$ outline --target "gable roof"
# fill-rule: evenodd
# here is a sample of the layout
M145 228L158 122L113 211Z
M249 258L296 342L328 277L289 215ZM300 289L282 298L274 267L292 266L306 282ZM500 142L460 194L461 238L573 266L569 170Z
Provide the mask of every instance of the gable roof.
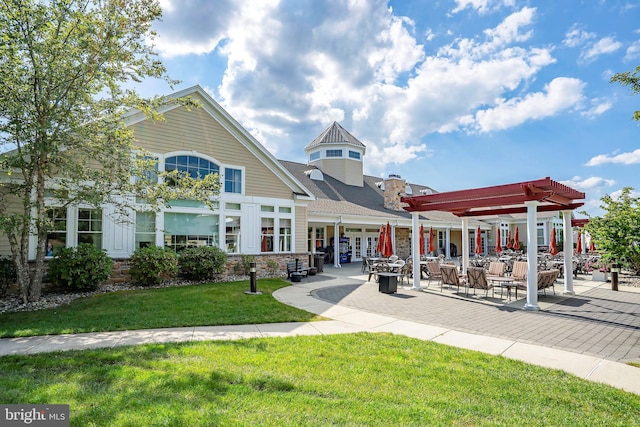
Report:
M288 170L258 141L199 85L195 85L167 96L165 99L169 101L176 99L195 95L199 95L203 101L199 107L205 111L239 142L290 188L296 199L313 200L313 193L308 189ZM125 114L125 123L129 126L147 119L141 111L134 109ZM181 108L181 105L175 102L168 102L163 108L159 109L159 113L165 113L176 108Z
M304 148L307 150L314 148L320 145L337 144L345 144L345 143L364 148L366 149L366 146L355 137L343 128L341 125L334 121L334 122L309 144Z

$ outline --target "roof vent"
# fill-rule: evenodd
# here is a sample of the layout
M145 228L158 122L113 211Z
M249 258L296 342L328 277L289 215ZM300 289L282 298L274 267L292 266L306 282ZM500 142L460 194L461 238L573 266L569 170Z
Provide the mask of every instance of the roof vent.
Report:
M429 188L425 188L425 189L420 190L420 194L421 193L425 195L429 194L433 194L433 190Z

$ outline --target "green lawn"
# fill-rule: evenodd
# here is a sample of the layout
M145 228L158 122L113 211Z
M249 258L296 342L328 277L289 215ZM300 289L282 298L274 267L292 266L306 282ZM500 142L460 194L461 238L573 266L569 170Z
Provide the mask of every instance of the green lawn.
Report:
M361 333L345 335L250 339L235 341L145 345L110 349L51 353L38 355L0 357L0 403L58 403L70 405L71 424L75 426L210 426L214 425L269 426L334 425L357 426L499 425L590 426L640 426L640 397L608 386L586 381L560 371L551 370L503 358L394 335Z
M40 335L172 327L312 321L322 319L315 315L281 303L273 298L272 294L275 290L291 284L281 279L259 279L256 287L263 295L248 295L243 293L251 288L249 281L221 283L106 293L76 300L70 305L47 310L0 314L0 337L19 337Z

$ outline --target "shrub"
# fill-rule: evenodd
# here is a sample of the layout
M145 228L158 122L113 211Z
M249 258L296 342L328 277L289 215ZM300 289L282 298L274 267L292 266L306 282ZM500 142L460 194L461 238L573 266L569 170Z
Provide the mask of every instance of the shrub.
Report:
M17 274L13 260L7 257L0 257L0 296L4 296L7 292L10 285L16 282L17 278Z
M227 254L217 247L205 246L200 246L193 248L188 248L182 251L179 256L179 270L181 275L189 279L209 279L222 272L227 261Z
M251 263L256 262L256 257L252 255L248 255L242 254L241 257L241 263L244 275L248 275L249 274L250 266Z
M178 270L178 257L176 253L171 250L155 246L150 246L137 249L132 255L130 261L130 275L133 281L142 285L150 286L175 276Z
M279 266L278 262L272 259L268 259L266 263L267 271L268 269L269 274L274 275L276 274L279 268Z
M111 273L113 261L107 256L106 251L97 248L91 244L84 243L78 245L77 248L60 248L57 254L48 264L49 269L48 274L49 280L56 286L64 286L75 289L95 289L103 282L108 279Z

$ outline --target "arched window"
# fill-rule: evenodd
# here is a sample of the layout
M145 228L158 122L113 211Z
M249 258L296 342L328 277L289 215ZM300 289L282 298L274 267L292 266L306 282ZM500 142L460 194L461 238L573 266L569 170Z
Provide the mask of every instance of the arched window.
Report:
M175 170L182 172L187 172L192 178L201 179L210 174L215 173L219 173L219 166L208 160L194 156L182 155L165 158L165 171L169 172Z

